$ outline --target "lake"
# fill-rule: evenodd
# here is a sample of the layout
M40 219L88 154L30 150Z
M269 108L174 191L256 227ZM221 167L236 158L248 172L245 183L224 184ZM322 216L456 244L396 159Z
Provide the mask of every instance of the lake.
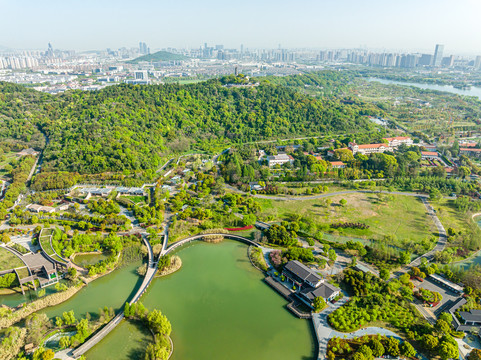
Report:
M169 319L172 324L173 331L171 335L175 346L172 360L242 360L267 360L276 359L303 360L315 358L316 345L310 321L296 318L286 308L287 302L263 281L264 276L250 264L247 254L247 245L227 240L219 244L194 243L179 250L178 255L182 258L183 266L179 271L166 277L156 279L141 300L148 309L160 309ZM124 322L103 341L86 354L88 360L114 359L125 360L137 357L135 351L125 348L127 326ZM129 336L142 336L129 333Z
M452 93L465 96L474 96L481 100L481 87L472 87L469 89L457 89L452 86L448 85L441 85L420 83L406 82L389 80L376 78L370 78L369 81L374 81L389 85L391 84L396 85L408 86L412 86L423 89L440 91Z

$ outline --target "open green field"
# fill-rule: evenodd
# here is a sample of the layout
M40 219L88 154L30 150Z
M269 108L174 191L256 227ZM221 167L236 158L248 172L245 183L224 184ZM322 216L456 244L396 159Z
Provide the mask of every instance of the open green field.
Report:
M432 204L437 213L438 217L442 223L447 232L449 228L454 229L456 235L449 238L447 248L458 248L459 251L454 251L455 258L461 259L467 256L468 254L478 250L480 246L481 230L479 225L479 217L472 218L473 213L469 212L464 213L456 208L453 200L442 199Z
M11 160L15 160L17 159L16 152L6 152L8 153L4 153L0 158L0 168L3 169L5 165L6 165L13 161Z
M420 243L431 237L435 231L435 227L430 217L427 216L426 209L421 200L416 197L397 195L355 193L352 194L340 195L323 199L291 201L281 201L258 199L263 208L263 217L276 221L289 220L299 216L306 218L318 227L319 231L328 232L338 235L350 236L358 238L381 240L387 235L394 235L393 245L403 247L408 242ZM331 229L328 225L341 222L362 223L369 225L369 229L364 230L356 229ZM345 199L348 203L343 207L339 203L341 199Z
M3 270L7 270L19 267L22 267L26 265L18 258L18 257L7 250L3 248L0 248L0 271Z

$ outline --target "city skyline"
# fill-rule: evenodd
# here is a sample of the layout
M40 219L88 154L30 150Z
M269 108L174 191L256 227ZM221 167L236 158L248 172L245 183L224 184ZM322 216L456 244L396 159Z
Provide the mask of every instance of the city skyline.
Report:
M241 44L246 48L277 48L279 43L284 48L308 48L315 49L363 47L388 51L431 52L435 44L445 44L445 53L473 55L481 53L481 27L475 18L481 11L481 4L473 0L462 0L452 7L452 2L427 0L420 3L410 0L395 5L376 0L361 3L350 0L337 2L304 0L293 5L287 2L267 0L260 3L248 0L240 4L228 4L215 0L199 3L188 0L177 3L168 1L161 3L145 0L136 3L106 0L100 3L89 0L82 2L63 2L56 0L28 4L4 0L0 0L0 7L4 10L0 16L0 46L17 49L45 49L49 41L58 49L73 49L81 51L138 46L139 41L147 42L153 50L167 47L186 48L196 48L207 42L211 45L222 44L229 48L240 48Z

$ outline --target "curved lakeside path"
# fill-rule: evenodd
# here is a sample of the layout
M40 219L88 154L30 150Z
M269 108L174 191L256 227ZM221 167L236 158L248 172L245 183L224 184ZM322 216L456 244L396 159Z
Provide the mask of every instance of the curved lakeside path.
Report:
M56 357L62 359L76 359L85 353L98 343L114 329L124 318L124 314L122 310L106 325L94 334L89 339L74 350L63 351L56 354ZM163 245L159 258L184 245L192 241L198 240L206 236L213 235L221 235L227 238L243 242L260 248L260 245L247 238L238 235L213 233L196 235L181 240L167 247L168 239L168 226L166 226L165 231ZM146 274L140 287L132 299L129 303L132 304L137 302L151 283L157 271L157 265L158 261L154 261L154 254L146 233L142 233L143 240L148 248L149 260Z
M401 340L401 338L398 334L386 329L378 327L369 327L349 333L343 333L332 329L328 323L328 315L336 310L346 303L350 298L346 296L333 305L330 306L325 310L320 313L313 313L312 316L313 325L319 346L318 360L326 359L328 341L333 337L337 337L345 339L350 339L366 335L376 335L378 334L396 338L396 339Z
M358 193L380 193L418 197L422 200L439 231L439 239L437 244L434 249L414 260L408 267L419 265L424 256L428 261L431 260L435 251L441 251L446 246L446 233L434 210L426 200L430 197L425 194L406 192L373 191L367 190L347 190L330 193L307 196L292 196L280 197L264 195L252 195L258 198L286 201L293 200L308 200L324 198L345 194ZM327 344L330 338L335 336L342 337L354 337L373 334L380 334L400 338L397 334L385 329L375 327L363 329L347 334L336 331L329 327L327 320L327 316L341 306L347 301L347 296L320 314L313 314L313 322L319 345L319 359L324 359L327 349ZM64 351L55 355L61 359L77 358L84 354L96 344L99 342L119 324L124 317L123 311L117 315L106 325L85 342L77 348L68 352ZM215 233L199 234L183 239L168 246L168 221L165 225L163 246L158 258L165 255L186 244L210 235L220 235L230 239L240 241L253 246L262 248L260 244L242 236L231 234ZM146 290L152 281L157 270L157 262L154 261L154 255L146 233L142 231L142 237L148 248L149 260L146 274L141 286L130 302L130 304L137 302ZM225 186L230 189L240 193L247 194L244 192L230 186Z

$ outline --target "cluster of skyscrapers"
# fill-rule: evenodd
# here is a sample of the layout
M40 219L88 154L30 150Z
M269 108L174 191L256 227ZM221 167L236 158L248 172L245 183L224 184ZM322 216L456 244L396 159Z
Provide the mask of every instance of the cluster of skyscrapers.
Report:
M378 53L361 50L328 50L319 52L319 60L329 62L340 61L359 64L363 64L373 66L412 68L420 66L445 67L452 67L456 64L454 55L443 57L444 45L437 44L435 48L434 54L410 54L388 53ZM474 62L470 65L478 69L480 68L481 57L479 55Z
M150 54L150 49L145 42L139 42L139 53L142 55Z

